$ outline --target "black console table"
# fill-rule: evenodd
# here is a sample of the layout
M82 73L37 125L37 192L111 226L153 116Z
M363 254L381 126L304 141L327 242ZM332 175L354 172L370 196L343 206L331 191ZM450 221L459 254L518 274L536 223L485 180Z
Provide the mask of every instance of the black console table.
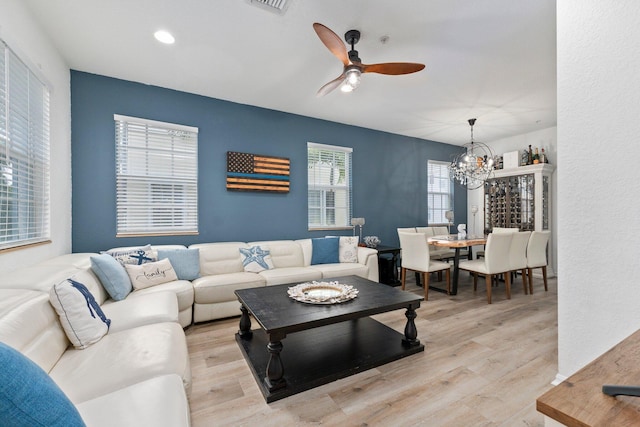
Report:
M385 284L393 286L397 286L401 284L398 275L398 261L401 248L397 247L379 245L375 248L378 252L379 282ZM380 255L387 255L390 254L390 257Z

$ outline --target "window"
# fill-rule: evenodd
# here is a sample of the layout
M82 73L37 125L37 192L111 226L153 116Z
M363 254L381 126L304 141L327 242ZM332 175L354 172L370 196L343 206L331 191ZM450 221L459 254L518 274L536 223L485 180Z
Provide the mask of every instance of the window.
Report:
M49 91L45 84L28 68L4 42L0 41L0 249L12 248L50 240L49 174L50 170L49 157Z
M352 149L350 148L312 143L308 143L308 229L324 229L351 228L351 163Z
M445 216L445 212L449 210L453 210L453 183L449 177L448 162L441 162L429 160L427 164L428 189L428 225L449 224Z
M117 215L117 236L185 234L198 234L197 185L197 128L118 115L114 115L116 130L116 193Z

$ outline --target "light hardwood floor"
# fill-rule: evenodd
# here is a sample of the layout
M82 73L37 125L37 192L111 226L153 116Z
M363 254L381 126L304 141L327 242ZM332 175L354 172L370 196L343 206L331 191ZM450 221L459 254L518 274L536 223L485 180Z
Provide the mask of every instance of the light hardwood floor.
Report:
M461 272L458 296L450 296L432 291L417 311L416 324L419 338L426 348L423 352L266 405L234 338L239 317L190 326L186 331L192 367L193 387L190 399L193 426L302 426L307 425L354 426L543 426L543 416L535 410L535 399L550 387L557 371L557 281L550 278L548 292L544 291L541 279L534 279L534 295L524 295L520 276L512 287L512 300L506 300L503 284L493 290L493 304L487 305L483 279L479 281L478 292L473 292L471 276ZM404 309L375 316L379 320L400 332L405 329ZM412 280L407 283L407 290L422 295L422 290Z

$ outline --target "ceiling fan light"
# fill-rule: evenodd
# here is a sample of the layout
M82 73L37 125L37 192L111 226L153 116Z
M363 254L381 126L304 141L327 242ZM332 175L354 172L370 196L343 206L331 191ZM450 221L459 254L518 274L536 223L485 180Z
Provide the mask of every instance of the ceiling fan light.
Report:
M355 88L359 85L361 78L361 73L358 69L354 68L347 70L345 74L346 80L353 88Z
M358 68L354 67L349 67L345 72L345 82L343 86L347 85L351 87L351 89L347 89L348 92L350 92L358 87L360 83L361 77L361 72Z
M355 68L348 68L345 72L345 78L343 83L340 88L342 92L349 93L356 89L360 85L361 72L359 69L354 67Z
M354 87L350 85L346 80L340 87L340 88L342 92L347 93L352 92L354 89Z

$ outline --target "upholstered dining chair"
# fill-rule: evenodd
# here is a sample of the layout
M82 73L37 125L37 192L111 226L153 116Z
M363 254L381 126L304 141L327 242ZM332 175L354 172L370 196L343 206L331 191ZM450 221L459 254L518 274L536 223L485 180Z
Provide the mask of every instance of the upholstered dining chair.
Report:
M493 233L514 233L519 232L519 228L515 228L497 227L493 227L492 232ZM475 258L479 258L484 256L484 251L478 251Z
M443 261L447 261L454 258L455 252L448 248L429 246L430 254L431 259L436 260ZM421 227L416 227L416 232L424 234L427 239L436 235L443 235L441 234L436 234L436 229L439 227ZM441 277L441 272L439 275L439 280Z
M397 231L398 233L403 232L416 233L416 228L414 227L407 227L403 228L397 228Z
M449 228L448 226L434 226L432 227L434 236L438 236L447 235L450 233Z
M531 233L527 248L527 266L529 285L529 293L533 295L533 289L532 270L535 268L541 268L542 272L545 291L548 291L547 276L547 257L546 250L550 235L550 231L535 231Z
M415 229L416 232L424 234L428 237L433 237L434 235L433 227L427 226L419 226L415 227Z
M511 227L494 227L492 230L493 233L514 233L519 232L519 228Z
M406 272L409 270L421 273L424 290L424 295L425 301L428 300L429 278L429 273L441 271L446 271L446 283L447 293L450 293L450 264L443 262L430 259L429 247L425 235L421 233L414 233L398 232L401 249L401 289L405 291Z
M531 233L529 230L524 232L518 232L512 233L512 238L509 253L509 258L511 273L516 274L519 270L522 275L522 280L524 293L528 294L527 277L527 248Z
M485 247L484 258L460 262L459 269L469 271L473 273L474 281L474 290L477 290L477 277L479 273L485 276L486 284L487 300L490 305L492 302L492 284L493 278L500 274L504 274L505 285L507 298L510 299L511 295L510 282L510 275L508 274L511 270L510 258L509 254L513 233L489 233Z

